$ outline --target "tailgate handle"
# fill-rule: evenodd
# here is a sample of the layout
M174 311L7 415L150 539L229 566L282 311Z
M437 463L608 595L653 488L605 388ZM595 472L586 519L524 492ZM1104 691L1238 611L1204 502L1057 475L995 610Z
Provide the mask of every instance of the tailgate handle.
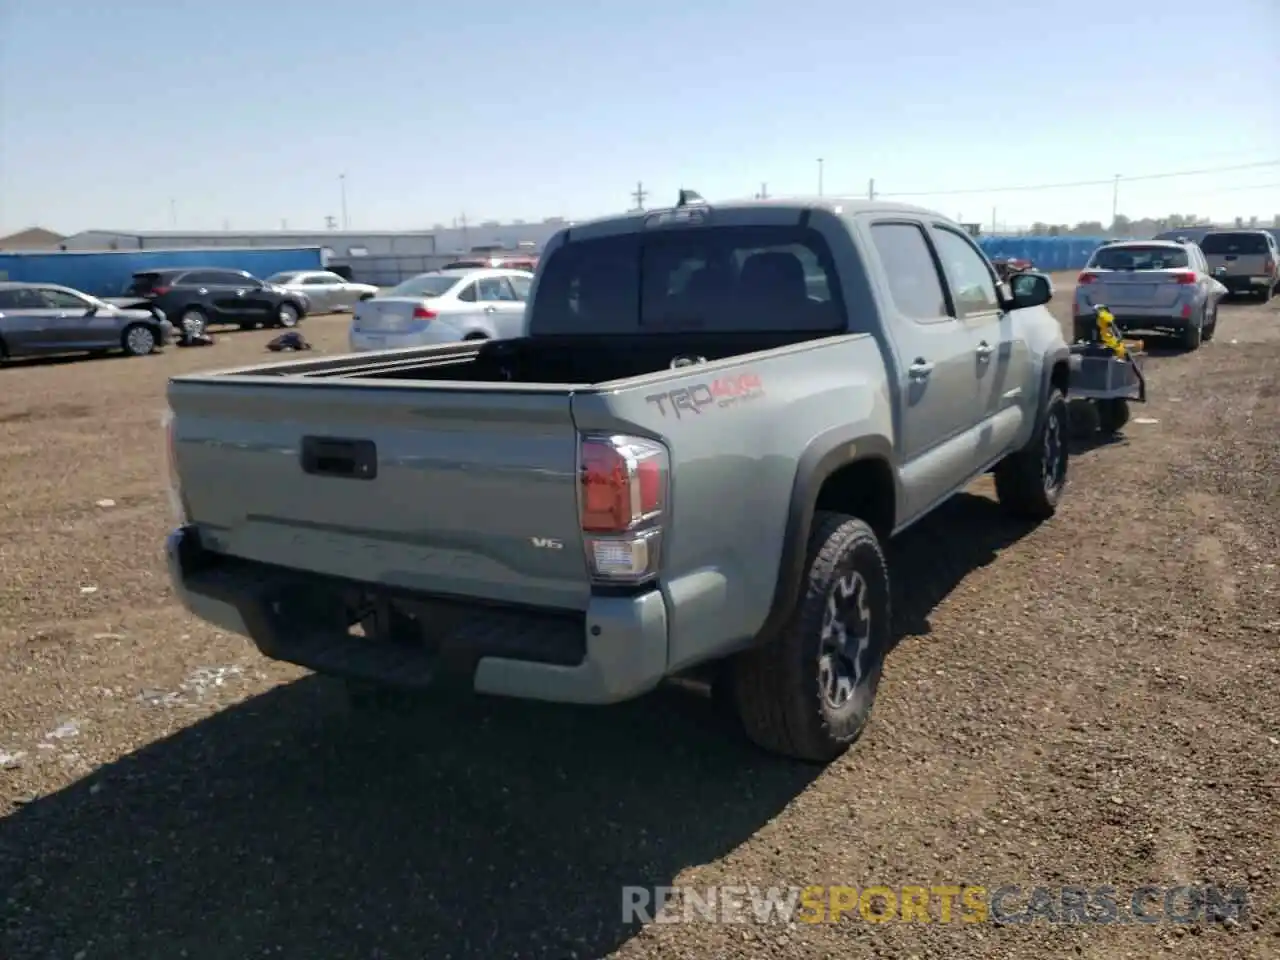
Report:
M377 476L377 458L376 445L371 441L307 436L302 438L301 453L301 464L304 472L313 475L352 479L371 480Z

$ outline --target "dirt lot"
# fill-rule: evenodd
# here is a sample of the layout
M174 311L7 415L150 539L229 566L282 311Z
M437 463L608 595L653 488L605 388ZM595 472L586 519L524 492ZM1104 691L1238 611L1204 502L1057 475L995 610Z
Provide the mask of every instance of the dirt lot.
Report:
M173 602L159 552L169 521L159 424L168 375L266 358L267 332L226 334L216 347L141 358L10 365L0 371L0 614L0 958L228 958L767 957L1131 957L1262 958L1280 952L1280 304L1224 306L1217 338L1196 353L1152 360L1152 401L1119 443L1076 451L1066 503L1052 523L1026 530L1001 519L984 483L894 546L900 635L868 734L846 757L823 772L765 758L725 731L704 699L676 690L602 712L503 702L432 702L398 717L350 716L335 683L263 661L245 642L188 619ZM870 923L741 925L624 923L623 885L1114 885L1123 909L1137 885L1247 884L1252 912L1240 925ZM345 319L313 318L303 328L320 349L341 349ZM911 577L941 555L944 577Z

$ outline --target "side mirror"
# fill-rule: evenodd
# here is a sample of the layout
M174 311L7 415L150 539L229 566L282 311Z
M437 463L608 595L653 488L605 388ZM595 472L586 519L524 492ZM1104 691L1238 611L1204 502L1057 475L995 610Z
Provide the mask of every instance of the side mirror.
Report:
M1011 276L1007 282L1011 294L1006 305L1008 309L1021 309L1048 304L1052 297L1052 291L1048 277L1038 273L1018 273Z
M99 311L99 307L94 304L90 304L87 308L85 312L85 317L92 317L96 315Z

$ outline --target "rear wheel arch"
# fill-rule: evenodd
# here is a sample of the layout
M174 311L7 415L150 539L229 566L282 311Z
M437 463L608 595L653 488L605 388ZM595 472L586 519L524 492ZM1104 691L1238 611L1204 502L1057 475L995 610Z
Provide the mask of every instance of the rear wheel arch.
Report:
M793 484L773 599L769 612L757 636L758 642L766 642L777 634L790 619L803 583L809 540L815 516L824 511L843 513L866 521L879 538L886 541L896 527L896 512L900 501L897 478L892 463L892 442L885 436L860 434L844 428L837 428L814 437L800 456Z

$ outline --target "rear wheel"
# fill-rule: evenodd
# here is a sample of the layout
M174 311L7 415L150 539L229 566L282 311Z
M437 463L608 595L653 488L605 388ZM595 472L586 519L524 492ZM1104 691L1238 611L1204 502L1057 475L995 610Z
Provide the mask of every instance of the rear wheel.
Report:
M891 638L889 576L879 539L866 522L846 514L819 512L810 535L806 578L794 613L780 635L764 645L740 655L729 664L732 702L746 735L761 748L787 757L815 762L830 762L858 738L869 718Z
M489 339L486 334L479 332L472 332L463 337L464 341L481 341Z
M1094 328L1093 322L1086 319L1076 318L1073 325L1073 342L1088 341L1092 339Z
M1203 332L1204 318L1203 313L1201 317L1189 322L1182 330L1180 340L1182 347L1189 351L1195 350L1201 345Z
M189 308L181 313L179 321L179 328L181 335L189 339L203 334L207 327L207 317L201 309Z
M287 302L279 305L277 309L275 320L275 325L279 327L288 328L293 328L299 323L299 312L296 306Z
M1205 342L1212 340L1216 333L1217 315L1217 306L1215 305L1209 311L1202 335L1202 340Z

